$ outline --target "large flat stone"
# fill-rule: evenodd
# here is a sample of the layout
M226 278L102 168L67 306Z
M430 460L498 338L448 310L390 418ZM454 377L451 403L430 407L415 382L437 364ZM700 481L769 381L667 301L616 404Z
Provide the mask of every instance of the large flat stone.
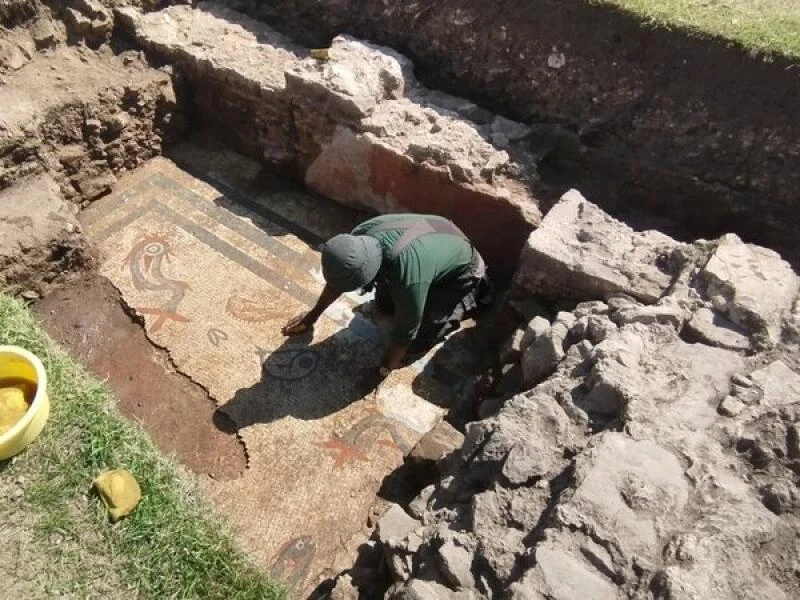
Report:
M702 308L695 312L690 321L686 325L684 332L690 340L696 340L709 345L734 350L748 350L751 345L748 332L709 308Z
M356 123L374 113L379 103L404 96L406 74L413 80L411 63L408 59L387 49L381 49L347 37L337 37L328 51L329 60L306 60L286 71L285 76L288 93L297 101L312 103L319 112L328 116Z
M756 600L782 600L789 598L762 569L757 556L761 548L774 537L778 518L764 507L746 483L732 475L724 457L705 458L707 478L698 482L697 496L713 499L703 504L702 512L683 525L665 548L666 564L658 579L666 597L717 600L727 600L731 598L744 598Z
M669 287L672 275L667 268L669 255L681 245L667 236L655 231L637 232L611 217L575 190L571 190L548 212L541 224L530 236L524 247L514 284L524 292L555 298L568 298L576 300L595 300L614 293L625 293L645 303L655 303Z
M520 580L511 586L509 596L513 600L537 600L544 598L551 600L575 600L579 598L590 598L598 600L617 600L623 596L615 585L568 549L556 542L548 540L540 543L535 549L536 566L528 570Z
M587 381L588 395L580 403L585 409L608 415L619 415L632 435L642 439L649 439L656 435L661 444L682 450L694 432L700 432L714 424L717 418L717 405L730 388L730 377L744 368L744 361L740 355L732 351L682 341L672 327L636 324L627 326L594 347L594 365Z
M778 408L800 402L800 376L787 366L784 362L777 360L762 368L751 373L750 377L764 392L759 404L771 408Z
M225 81L264 94L283 91L285 87L284 71L298 63L302 49L287 38L264 24L215 3L201 2L198 9L183 5L172 6L160 11L143 13L132 7L117 9L116 14L121 24L146 48L186 68L188 73ZM209 78L205 85L213 85Z
M616 556L619 566L632 572L634 562L641 567L650 564L657 564L671 523L675 523L689 497L689 484L683 473L684 469L675 455L653 441L635 441L623 434L609 432L602 435L593 446L582 454L576 462L576 486L557 507L556 521L564 527L579 529L608 544Z

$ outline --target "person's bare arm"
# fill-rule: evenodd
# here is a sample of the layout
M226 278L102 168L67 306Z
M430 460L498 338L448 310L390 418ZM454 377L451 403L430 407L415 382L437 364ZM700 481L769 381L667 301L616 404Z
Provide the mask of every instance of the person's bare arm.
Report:
M296 335L310 330L325 310L342 295L326 285L323 289L314 307L309 311L296 316L288 321L281 329L282 335Z
M389 370L395 370L401 366L401 362L407 352L408 346L407 344L399 344L395 342L390 342L385 349L381 362L381 366Z

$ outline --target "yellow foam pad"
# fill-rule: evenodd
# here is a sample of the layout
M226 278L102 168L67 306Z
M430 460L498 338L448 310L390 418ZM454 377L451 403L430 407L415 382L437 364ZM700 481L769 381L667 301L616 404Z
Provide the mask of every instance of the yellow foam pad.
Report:
M0 388L0 435L8 431L24 416L28 409L28 405L25 399L25 392L19 386Z
M139 484L129 471L122 469L104 471L95 479L94 484L107 508L111 518L115 521L131 513L141 500L141 490Z

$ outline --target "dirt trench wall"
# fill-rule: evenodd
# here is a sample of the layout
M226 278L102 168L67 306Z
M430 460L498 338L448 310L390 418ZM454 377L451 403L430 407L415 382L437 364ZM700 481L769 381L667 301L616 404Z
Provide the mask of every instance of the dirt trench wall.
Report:
M474 99L489 108L538 126L531 142L539 155L545 180L557 193L575 185L619 217L644 210L660 218L640 225L657 225L685 237L718 235L730 229L779 250L795 261L800 257L793 243L793 224L800 215L795 201L800 180L800 122L795 117L799 71L781 58L768 63L715 40L697 40L679 32L645 28L636 18L577 0L510 0L491 2L472 0L432 0L410 3L369 0L277 0L268 3L251 0L231 0L226 4L266 21L311 46L324 45L337 33L348 33L396 48L412 58L426 83Z

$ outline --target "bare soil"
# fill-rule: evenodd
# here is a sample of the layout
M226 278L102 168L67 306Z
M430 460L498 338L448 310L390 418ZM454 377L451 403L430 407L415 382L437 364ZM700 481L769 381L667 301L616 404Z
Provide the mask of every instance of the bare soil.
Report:
M244 447L233 432L233 426L221 421L225 418L214 414L216 406L204 389L175 370L166 351L154 347L147 339L141 326L127 314L116 288L104 278L94 274L87 275L52 292L34 307L48 334L65 347L96 376L107 383L114 393L121 413L141 424L159 449L175 457L195 473L221 480L230 480L239 477L248 466Z

